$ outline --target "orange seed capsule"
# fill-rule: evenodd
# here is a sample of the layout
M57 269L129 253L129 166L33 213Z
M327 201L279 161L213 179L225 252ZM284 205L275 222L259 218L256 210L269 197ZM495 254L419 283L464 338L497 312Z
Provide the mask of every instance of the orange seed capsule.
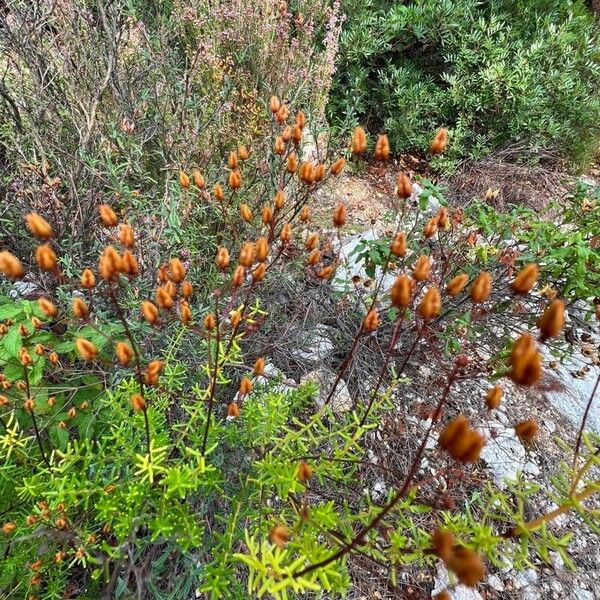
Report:
M340 202L333 212L333 222L334 226L340 228L344 226L346 222L347 216L347 210L344 204Z
M303 111L299 111L296 116L296 124L300 129L304 129L304 128L306 124L306 117L304 112Z
M270 99L270 108L271 112L275 114L279 111L281 107L281 103L277 96L273 95Z
M239 393L242 395L246 395L250 393L252 391L253 387L252 382L246 377L245 377L241 379L239 389Z
M364 318L363 323L363 329L367 331L375 331L379 326L379 315L376 309L371 309Z
M343 170L345 166L346 160L343 158L339 158L331 165L330 169L330 173L335 176L338 176Z
M250 208L247 204L241 204L239 208L240 210L240 214L243 220L249 223L252 221L252 216L253 218L252 212Z
M174 301L168 287L162 286L157 289L156 294L156 304L161 308L165 310L171 309L174 305Z
M331 265L329 265L320 270L316 275L317 275L317 277L324 280L329 278L332 275L334 271L334 267Z
M307 260L307 264L311 266L313 266L320 262L321 258L322 255L320 251L316 249L312 251Z
M255 361L253 369L254 374L258 376L263 375L266 364L266 362L264 358L260 357Z
M228 165L231 170L234 170L238 168L238 156L236 152L237 151L232 151L229 153L228 160Z
M192 296L193 292L193 288L192 284L188 281L184 281L182 284L181 289L182 296L186 299L190 298Z
M392 243L391 248L392 253L396 256L401 257L405 257L407 250L407 240L405 232L399 232L395 237Z
M216 326L216 320L213 314L209 313L205 316L204 321L204 326L207 331L212 331Z
M245 275L245 269L243 265L238 265L235 270L233 276L232 280L232 284L235 288L240 286L244 283Z
M263 224L267 225L271 223L273 218L273 211L271 207L269 205L265 204L263 207L262 212L262 220Z
M439 316L441 312L441 297L438 289L434 287L428 289L421 302L418 309L421 316L425 321L428 321Z
M184 280L186 272L182 262L179 258L172 258L169 264L169 272L171 280L176 283L180 283Z
M180 319L184 325L188 325L192 322L193 316L190 308L186 301L182 301L180 308Z
M228 406L227 412L227 416L231 418L238 418L240 415L240 410L238 404L235 402L231 402Z
M313 250L318 246L319 242L319 237L317 233L311 233L308 237L305 242L305 248L312 251Z
M205 182L204 178L200 172L199 170L195 170L192 175L194 183L197 188L202 189L205 187Z
M83 299L79 298L75 298L72 305L72 309L74 316L78 319L84 319L88 317L89 313L89 307Z
M404 199L409 198L412 194L412 184L409 178L404 173L400 173L397 178L396 185L396 193L398 197Z
M283 155L285 152L285 143L282 137L278 136L275 140L273 150L275 154L279 155Z
M390 291L392 303L396 306L401 308L405 308L410 305L412 296L412 283L410 278L405 275L400 275L395 281Z
M387 135L383 134L378 137L375 147L374 152L374 159L381 161L385 161L389 159L390 153L390 148L389 141Z
M243 246L240 252L239 262L242 266L246 267L250 267L254 262L254 257L255 249L254 244L250 242L246 242Z
M153 325L158 319L159 311L155 304L147 300L142 302L141 307L142 314L144 319Z
M429 256L421 255L415 264L413 271L413 276L416 281L423 281L427 279L429 275L431 266L431 260Z
M133 357L133 351L131 347L127 343L119 341L115 347L115 351L118 361L121 365L125 366L129 364Z
M516 382L522 385L532 385L540 379L541 375L541 362L536 343L530 335L524 334L517 339L513 347L510 357L511 370L510 377Z
M513 291L517 294L527 294L534 287L539 275L539 268L537 264L531 263L522 269L517 275L511 285Z
M119 239L120 243L127 247L133 247L135 239L133 228L128 224L121 224L119 231Z
M490 295L492 287L492 277L489 272L483 271L479 275L475 280L472 286L470 294L471 294L471 299L473 303L483 303Z
M446 290L448 294L452 297L457 296L465 287L468 282L468 275L465 273L461 273L450 280L447 285Z
M145 410L147 405L143 396L139 394L135 394L131 396L130 401L132 406L135 411L140 412Z
M190 185L190 179L188 175L183 171L179 171L179 182L182 188L187 189L189 189Z
M448 141L448 131L444 128L440 128L436 134L433 140L430 145L430 150L432 154L437 154L442 153L445 149L447 145Z
M116 226L118 222L116 214L110 206L106 204L99 205L99 212L100 218L103 224L108 227L112 227Z
M287 172L292 174L297 172L298 168L298 160L295 154L290 154L287 159L286 166L286 168Z
M487 407L491 410L499 407L504 394L503 389L499 386L495 386L488 391L485 397Z
M96 279L94 273L89 269L85 269L82 274L80 280L82 288L89 289L93 289L96 284Z
M229 175L228 182L229 187L233 190L236 190L240 188L242 184L241 175L239 171L231 171Z
M283 548L287 544L291 537L289 532L287 528L283 526L279 525L272 528L269 533L269 537L271 542L279 548Z
M516 434L522 442L531 442L537 435L539 431L539 426L537 422L533 419L529 419L518 423L515 427L515 432Z
M0 251L0 272L10 279L18 279L24 276L25 271L20 261L14 255L7 251Z
M217 264L220 269L225 270L229 267L230 261L230 257L228 251L225 247L220 247L218 251L216 260Z
M35 254L35 258L38 265L42 270L47 271L52 271L56 269L57 263L57 256L53 249L47 244L45 244L37 247Z
M351 150L354 155L359 155L363 154L366 150L367 146L367 140L365 130L361 127L357 127L354 131L352 136L351 143Z
M95 345L91 342L83 338L77 338L75 342L76 344L76 348L79 353L84 360L88 361L92 361L97 357L98 351Z
M27 227L34 236L42 240L46 240L53 236L53 232L52 228L50 225L42 216L36 213L28 213L25 218Z
M297 476L298 480L302 483L307 483L311 479L313 475L313 470L306 462L302 461L298 463Z
M306 206L303 206L300 212L300 220L304 223L309 223L311 219L311 215L309 207L305 205Z
M256 260L262 263L267 259L269 252L269 247L268 243L267 238L263 237L259 237L256 242L255 253L256 251Z
M56 316L58 314L58 310L56 306L49 300L45 298L38 298L38 305L40 309L46 316L51 318Z
M238 155L240 160L244 161L248 159L249 157L249 153L247 148L245 145L241 145L238 150Z
M220 184L216 184L213 188L213 193L216 199L220 202L224 201L225 197L222 187Z
M122 257L123 272L127 275L131 277L137 276L139 272L139 268L137 260L133 254L129 250L125 250Z
M437 219L438 218L434 217L428 221L423 231L423 236L427 239L431 238L437 231L438 227Z
M290 242L292 237L292 233L291 224L289 223L285 223L282 228L280 235L280 240L285 243L289 243Z
M275 196L274 199L274 205L276 209L276 210L280 210L284 207L285 201L285 196L283 192L284 191L278 191Z
M564 327L565 319L565 306L563 301L557 299L553 301L539 318L537 322L537 325L541 332L540 336L543 342L550 338L558 336Z

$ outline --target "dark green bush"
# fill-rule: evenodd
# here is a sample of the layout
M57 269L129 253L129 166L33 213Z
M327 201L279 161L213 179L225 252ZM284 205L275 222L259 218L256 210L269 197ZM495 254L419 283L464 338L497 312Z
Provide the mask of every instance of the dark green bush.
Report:
M330 108L331 119L342 128L363 120L372 130L387 129L396 152L427 146L435 129L443 124L451 130L453 147L445 159L447 167L461 157L479 157L510 143L519 142L535 148L555 148L575 165L584 165L596 151L600 106L597 92L600 82L598 30L593 17L582 2L565 0L415 0L345 0L343 5L348 18L341 42L341 56Z

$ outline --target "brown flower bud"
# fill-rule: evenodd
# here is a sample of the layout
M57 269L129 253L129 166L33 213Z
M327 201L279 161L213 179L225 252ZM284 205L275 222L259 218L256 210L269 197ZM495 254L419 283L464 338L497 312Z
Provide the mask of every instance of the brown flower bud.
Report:
M209 313L205 316L204 321L204 326L207 331L212 331L216 326L216 320L213 314Z
M447 565L450 570L454 572L460 583L466 586L473 587L483 580L485 573L485 566L480 556L475 552L464 547L459 547L454 549L452 554L447 561Z
M44 346L40 344L36 344L34 348L35 355L36 354L42 356L45 352Z
M331 165L330 169L330 173L335 176L338 176L343 170L347 161L343 158L339 158Z
M300 129L304 129L304 128L306 124L306 117L304 112L303 111L299 111L296 116L296 124Z
M515 427L515 432L521 441L527 443L532 441L538 435L539 431L539 426L537 422L533 419L529 419L518 423Z
M452 297L457 296L465 287L468 282L468 275L465 273L461 273L450 280L447 285L446 292Z
M47 317L52 318L57 316L58 310L56 306L49 300L45 298L38 298L38 305L40 309Z
M329 265L320 270L316 275L317 275L317 277L324 280L329 278L332 275L334 271L334 267L331 265Z
M0 251L0 272L10 279L18 279L24 277L25 271L21 263L14 255L7 251Z
M321 163L313 167L312 178L313 182L319 182L323 180L326 172L324 164Z
M191 310L187 302L182 301L180 308L180 318L181 322L185 325L189 325L192 321L193 317Z
M282 105L276 115L276 120L277 118L278 123L282 124L286 122L289 116L289 109L286 105Z
M432 154L437 154L442 153L445 149L447 145L448 141L448 131L444 128L440 128L436 134L433 140L430 145L430 150Z
M423 281L427 279L429 275L431 266L431 260L429 256L421 255L415 264L413 271L413 276L416 281Z
M169 271L170 277L173 282L178 283L182 282L185 278L186 271L180 259L178 258L172 258L169 264Z
M489 272L483 271L477 277L472 285L470 295L473 303L483 303L490 295L492 287L492 277Z
M267 225L271 223L273 219L273 211L271 207L267 204L265 204L262 209L262 220L263 224Z
M230 152L228 156L228 165L231 170L234 170L238 168L238 156L236 152L237 151L230 151Z
M132 348L126 343L119 341L115 346L115 350L118 361L122 366L127 366L132 359L134 354Z
M488 391L485 397L487 407L491 410L495 409L499 407L504 394L503 389L499 386L495 386Z
M77 412L76 408L75 407L71 407L67 414L68 414L69 418L73 418L76 416Z
M240 395L245 395L250 394L253 388L252 382L247 377L243 377L240 382L239 391Z
M450 224L449 216L448 215L448 211L446 207L441 207L436 216L437 222L438 227L443 229L447 228Z
M313 475L313 470L306 462L302 461L298 463L297 476L298 480L302 483L307 483L311 479Z
M76 338L75 342L77 350L83 359L87 361L92 361L97 357L98 351L95 345L91 342L83 338Z
M429 321L437 317L441 314L441 297L438 289L434 287L428 289L421 301L418 308L419 313L425 322Z
M302 181L308 185L314 183L314 173L313 166L307 162L303 162L300 166L299 173L298 175L301 181Z
M247 148L245 145L241 145L238 149L238 155L240 160L244 161L248 159L249 157L249 153Z
M147 406L144 397L140 394L135 394L131 396L130 401L133 409L137 412L145 411Z
M409 198L412 194L412 184L408 176L403 173L400 173L397 178L396 185L396 193L398 197L404 199Z
M269 245L266 237L259 237L256 242L255 251L256 256L256 260L262 263L266 260L269 254Z
M27 227L34 236L42 240L46 240L52 237L53 231L51 226L43 217L36 213L28 213L25 218Z
M179 182L181 187L185 189L189 189L190 185L190 179L188 175L183 171L179 171Z
M319 237L317 233L313 233L308 236L308 237L305 242L305 246L307 250L313 250L318 246L319 242Z
M530 335L524 334L517 339L513 347L510 358L511 369L510 376L515 382L524 385L532 385L540 379L541 375L541 362L536 343Z
M37 246L35 254L35 259L38 265L42 270L47 271L54 271L57 266L57 256L53 249L47 244Z
M240 214L243 220L249 223L251 222L253 217L252 212L249 206L245 203L241 204L239 208L240 210Z
M93 289L96 284L96 279L94 273L89 269L85 269L82 274L80 280L82 288L89 289Z
M365 131L362 127L357 127L354 131L352 136L351 145L351 150L354 155L359 155L363 154L366 150L367 146L367 139Z
M279 155L283 155L285 152L285 142L281 136L280 136L275 139L273 150L275 154Z
M311 215L309 207L305 205L306 206L303 206L300 212L300 220L304 223L309 223L311 219Z
M412 281L407 275L400 275L395 281L390 291L392 303L399 308L405 308L410 305L412 297Z
M192 284L188 281L184 281L182 284L181 289L182 296L186 299L190 298L192 296L193 292L193 288Z
M231 171L228 178L228 183L229 187L233 190L237 190L241 187L242 183L241 175L239 171Z
M438 226L436 217L433 217L427 222L423 231L423 234L426 239L430 238L437 232Z
M269 533L269 537L271 542L279 548L283 548L287 544L290 539L290 534L287 528L283 526L279 525L272 528Z
M309 256L307 260L307 264L311 266L313 266L320 262L321 258L321 252L318 250L313 250Z
M375 160L384 161L388 160L390 153L390 148L389 141L387 135L383 134L378 137L375 147L374 152L374 156Z
M255 361L253 369L254 374L258 376L263 375L266 364L266 362L264 358L260 357Z
M286 165L286 169L288 173L293 174L297 172L298 168L298 160L295 154L291 153L288 157Z
M153 324L157 322L159 314L158 308L152 302L148 301L142 301L141 308L142 314L144 319L150 323Z
M300 143L302 139L302 130L298 125L294 125L292 128L291 134L291 138L297 147Z
M542 341L545 341L550 338L558 336L564 327L565 319L565 306L563 301L559 300L554 300L546 309L542 315L537 319L537 326L540 330L540 336Z
M225 195L223 191L222 187L220 184L216 184L213 188L213 193L217 201L222 202L225 200Z
M228 405L227 412L227 416L231 418L238 418L240 415L240 410L238 405L236 402L232 402Z
M240 252L239 262L242 266L246 267L250 267L254 263L254 259L255 249L254 244L250 242L246 242L243 246Z
M129 250L125 250L122 257L123 272L130 277L134 277L138 275L139 271L139 266L137 260L133 254Z
M167 287L163 286L157 289L156 294L156 303L161 309L166 310L171 309L174 305L174 301L172 296Z
M274 199L274 205L276 209L276 210L280 210L284 207L285 201L285 197L283 191L278 191L275 196Z
M292 129L290 126L286 126L282 132L281 138L282 138L285 143L289 142L292 136Z
M118 221L116 214L110 206L106 204L99 205L99 212L100 218L103 224L108 227L113 227L117 225Z
M364 330L369 331L375 331L379 326L379 315L376 309L371 309L367 314L363 320L363 324L362 325Z
M391 251L395 256L402 257L406 256L407 248L407 241L406 234L400 231L395 237L391 245Z
M280 235L280 240L285 243L289 243L291 241L292 235L292 231L291 224L289 223L285 223L282 228Z
M220 269L225 270L229 267L230 261L230 257L228 251L225 247L220 247L218 250L216 260L217 264Z
M59 358L57 353L55 352L51 352L48 358L51 363L52 364L56 364L59 362Z
M195 170L192 175L194 183L197 188L202 189L205 187L205 182L204 178L200 172L199 170Z
M281 107L281 103L277 96L273 95L270 99L270 109L273 114L275 114L279 111Z
M134 232L132 227L128 224L121 224L119 230L119 240L121 244L127 247L133 247L135 240Z
M233 275L232 282L233 287L239 287L244 283L245 277L245 269L243 265L238 265L235 270Z
M89 307L83 299L77 297L73 300L72 309L74 317L82 320L87 318L89 314Z
M335 227L339 228L343 227L346 223L347 215L347 210L345 204L340 202L333 212L333 223Z

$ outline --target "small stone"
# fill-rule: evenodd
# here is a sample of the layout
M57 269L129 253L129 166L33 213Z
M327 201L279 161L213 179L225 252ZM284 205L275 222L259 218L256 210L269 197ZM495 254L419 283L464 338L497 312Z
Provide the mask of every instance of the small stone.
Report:
M487 582L490 587L495 590L499 592L502 592L505 588L504 584L498 576L494 574L492 574L487 578Z

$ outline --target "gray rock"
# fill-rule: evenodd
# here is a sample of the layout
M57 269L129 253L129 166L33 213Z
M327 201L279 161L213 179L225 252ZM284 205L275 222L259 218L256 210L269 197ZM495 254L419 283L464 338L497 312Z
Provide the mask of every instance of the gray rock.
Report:
M486 444L481 453L481 457L487 465L495 482L502 488L505 484L505 480L515 480L519 471L523 471L526 465L531 468L531 466L526 459L526 455L525 450L516 435L513 428L506 427L499 422L490 422L490 427L482 430L487 440ZM492 434L492 429L495 433L494 437Z
M317 384L319 388L319 392L315 398L315 404L320 410L323 406L337 377L334 372L324 367L321 367L308 373L301 378L301 383L308 382L313 382ZM342 378L338 383L335 391L329 405L335 414L341 414L351 409L353 404L351 396L345 381Z
M573 589L573 594L572 596L573 600L594 600L594 594L591 592L582 588L577 587Z
M457 585L451 589L448 589L450 583L450 577L448 571L441 561L437 563L436 572L434 579L434 588L431 593L432 598L443 591L447 589L450 595L452 600L483 600L482 596L474 589L461 585Z
M489 576L488 575L487 581L488 585L493 589L499 592L502 592L505 588L505 587L502 581L497 575L493 574Z
M332 338L334 333L330 328L324 325L320 324L313 329L303 333L299 338L298 346L291 352L291 356L296 360L304 364L313 365L317 365L321 363L332 353L335 348Z

